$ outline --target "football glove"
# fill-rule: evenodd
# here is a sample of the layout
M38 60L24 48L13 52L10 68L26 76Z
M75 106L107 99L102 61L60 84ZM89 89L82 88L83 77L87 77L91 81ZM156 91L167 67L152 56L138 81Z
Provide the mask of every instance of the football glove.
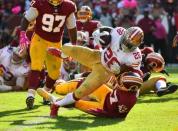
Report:
M25 31L21 31L20 34L20 39L19 43L20 49L27 49L29 47L30 41L29 42L27 35L26 37L26 32Z

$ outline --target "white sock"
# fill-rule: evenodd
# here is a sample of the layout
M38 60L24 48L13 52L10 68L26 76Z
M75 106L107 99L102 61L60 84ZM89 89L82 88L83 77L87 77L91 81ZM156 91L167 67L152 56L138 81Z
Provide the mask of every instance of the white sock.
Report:
M67 105L72 104L76 101L73 96L73 93L68 93L63 99L55 102L54 104L61 106L63 106Z
M156 85L156 89L159 91L160 90L166 90L164 89L168 86L166 86L166 82L163 80L158 80L155 85Z
M0 92L11 91L12 91L12 86L2 85L0 85Z
M37 92L33 89L28 89L27 97L31 97L30 96L34 98L36 93Z

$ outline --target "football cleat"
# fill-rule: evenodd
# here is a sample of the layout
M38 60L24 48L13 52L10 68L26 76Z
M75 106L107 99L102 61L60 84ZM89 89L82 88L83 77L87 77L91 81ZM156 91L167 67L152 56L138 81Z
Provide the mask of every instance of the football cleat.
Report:
M43 100L43 105L50 105L51 104L49 100L46 100L44 97Z
M173 84L169 83L167 83L167 87L161 90L158 90L156 93L159 97L164 95L173 93L178 89L178 85Z
M61 53L63 52L59 49L53 47L49 47L47 50L47 53L54 56L64 59L68 57L65 55L63 54L65 53Z
M34 105L34 100L35 98L31 96L30 96L28 97L27 97L26 101L27 109L33 109Z
M37 91L38 94L42 97L43 97L43 104L46 105L50 105L48 104L52 103L56 101L55 95L54 97L53 95L42 88L38 88Z
M50 115L51 118L56 118L58 116L58 112L59 106L55 104L51 104L50 109L51 110Z

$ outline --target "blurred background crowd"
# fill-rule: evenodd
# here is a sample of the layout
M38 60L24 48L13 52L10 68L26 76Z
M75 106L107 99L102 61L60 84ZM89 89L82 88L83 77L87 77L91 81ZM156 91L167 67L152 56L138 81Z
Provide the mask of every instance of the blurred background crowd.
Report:
M178 48L172 48L172 41L174 36L178 30L178 0L73 0L76 4L78 9L79 8L84 5L90 6L93 12L93 19L99 20L102 24L102 25L115 27L120 26L127 28L131 26L137 25L143 29L145 36L144 42L141 47L146 46L153 46L156 52L160 52L165 59L166 63L178 63ZM29 8L30 4L30 0L1 0L0 3L0 48L4 47L4 46L9 44L13 38L13 32L14 28L20 24L20 20L25 10Z

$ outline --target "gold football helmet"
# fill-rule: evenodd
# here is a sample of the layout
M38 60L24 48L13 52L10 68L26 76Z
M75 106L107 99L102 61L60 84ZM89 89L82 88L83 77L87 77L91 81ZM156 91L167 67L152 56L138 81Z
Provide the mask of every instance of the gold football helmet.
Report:
M138 48L143 41L144 35L144 34L142 29L138 27L131 27L127 29L121 38L121 47L124 52L130 52L137 48L137 46Z
M56 6L60 5L63 1L64 0L48 0L48 2L54 6Z
M83 23L88 21L92 19L92 11L90 7L88 6L82 6L78 12L77 13L77 19L82 22L83 22Z

